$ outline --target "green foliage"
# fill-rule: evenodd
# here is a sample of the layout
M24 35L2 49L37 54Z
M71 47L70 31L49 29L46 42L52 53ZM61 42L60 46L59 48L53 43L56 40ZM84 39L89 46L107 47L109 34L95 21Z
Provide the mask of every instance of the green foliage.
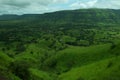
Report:
M73 68L73 69L66 73L64 73L59 76L59 80L78 80L80 77L84 79L82 80L118 80L120 79L119 75L120 75L119 71L120 71L119 67L120 65L119 60L120 62L120 55L117 59L116 57L113 58L102 60L95 63L91 64L76 68ZM107 67L110 61L112 61L113 65L110 66L112 67L107 68L109 67Z
M102 45L87 47L70 47L64 50L60 51L54 56L51 56L53 57L47 59L45 62L45 66L51 69L53 67L54 70L56 70L61 73L64 72L65 72L71 69L71 68L81 66L95 62L100 60L103 59L111 57L115 56L114 55L109 53L110 48L110 44L105 44L107 45ZM104 53L106 54L103 54Z
M52 12L54 13L38 14L28 14L19 16L17 15L1 15L0 18L0 79L2 78L5 80L120 80L119 75L120 77L120 63L119 65L120 57L120 27L119 29L120 23L120 10L106 9L83 9L79 10L63 11Z
M33 68L29 69L30 75L30 76L29 80L52 80L49 74L45 72L35 69L31 69Z

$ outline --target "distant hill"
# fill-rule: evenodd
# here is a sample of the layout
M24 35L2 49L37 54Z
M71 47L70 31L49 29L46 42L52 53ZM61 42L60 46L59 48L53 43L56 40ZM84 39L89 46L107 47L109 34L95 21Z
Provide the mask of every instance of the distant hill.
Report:
M93 22L100 23L114 23L112 24L120 23L120 10L108 9L80 9L76 10L67 10L54 12L50 13L40 14L32 14L16 15L2 15L0 16L0 20L36 20L42 22L40 21L48 22L52 22L59 23L57 22L64 23L95 23Z
M5 15L0 15L0 20L9 20L18 19L19 16L18 15L8 14L3 14Z

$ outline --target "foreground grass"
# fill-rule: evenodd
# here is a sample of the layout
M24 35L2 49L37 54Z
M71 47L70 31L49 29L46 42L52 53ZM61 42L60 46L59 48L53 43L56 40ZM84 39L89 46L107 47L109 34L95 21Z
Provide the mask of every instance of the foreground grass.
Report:
M59 80L120 80L120 62L119 64L120 60L120 56L116 57L115 57L108 59L102 60L98 62L93 63L91 64L76 68L74 68L71 70L67 72L62 74L59 76Z

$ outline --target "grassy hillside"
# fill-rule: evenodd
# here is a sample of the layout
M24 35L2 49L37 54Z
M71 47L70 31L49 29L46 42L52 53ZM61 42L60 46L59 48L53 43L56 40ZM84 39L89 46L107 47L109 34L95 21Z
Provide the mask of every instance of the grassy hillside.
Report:
M62 80L94 80L92 79L99 80L108 80L112 78L114 80L118 80L120 79L119 76L120 75L119 71L120 63L119 65L120 58L119 54L120 50L118 49L120 46L118 43L113 49L112 46L109 44L103 44L105 45L101 45L86 47L75 47L71 46L64 50L58 52L52 56L50 57L46 57L42 63L40 57L42 57L41 55L37 56L34 56L38 54L37 53L35 54L26 53L19 55L18 54L15 58L11 58L4 54L4 56L1 52L1 57L2 57L0 62L4 61L4 64L1 63L1 67L0 68L2 71L3 72L0 72L3 76L10 78L8 79L18 80L22 80L20 79L27 80L31 79L34 80L41 80L39 79L48 80L57 80L55 79ZM19 77L21 78L18 78Z
M49 68L53 68L52 72L53 71L56 70L61 73L61 72L65 72L71 69L71 68L85 65L91 63L98 61L102 59L108 58L113 56L115 56L109 53L110 47L110 45L108 44L104 45L93 46L87 47L75 47L71 46L68 48L64 50L60 51L53 56L47 60L45 61L45 65L43 65Z
M35 15L37 14L14 15L4 15L0 16L0 80L56 80L120 80L120 44L120 13L119 15L120 10L106 9L79 9L81 10L60 11L51 13L39 14Z
M118 80L120 79L119 75L120 77L120 65L119 60L120 62L120 56L116 56L118 57L115 57L99 61L92 64L86 65L81 67L75 68L74 68L68 72L66 73L64 73L60 75L58 80Z

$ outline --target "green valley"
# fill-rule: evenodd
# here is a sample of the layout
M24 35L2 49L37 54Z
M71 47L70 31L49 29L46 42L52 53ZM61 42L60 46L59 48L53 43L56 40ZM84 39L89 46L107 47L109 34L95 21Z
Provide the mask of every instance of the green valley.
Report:
M38 14L10 15L0 15L0 80L120 80L120 24L120 10L108 9L80 9L76 10L67 10L54 12L50 13Z

